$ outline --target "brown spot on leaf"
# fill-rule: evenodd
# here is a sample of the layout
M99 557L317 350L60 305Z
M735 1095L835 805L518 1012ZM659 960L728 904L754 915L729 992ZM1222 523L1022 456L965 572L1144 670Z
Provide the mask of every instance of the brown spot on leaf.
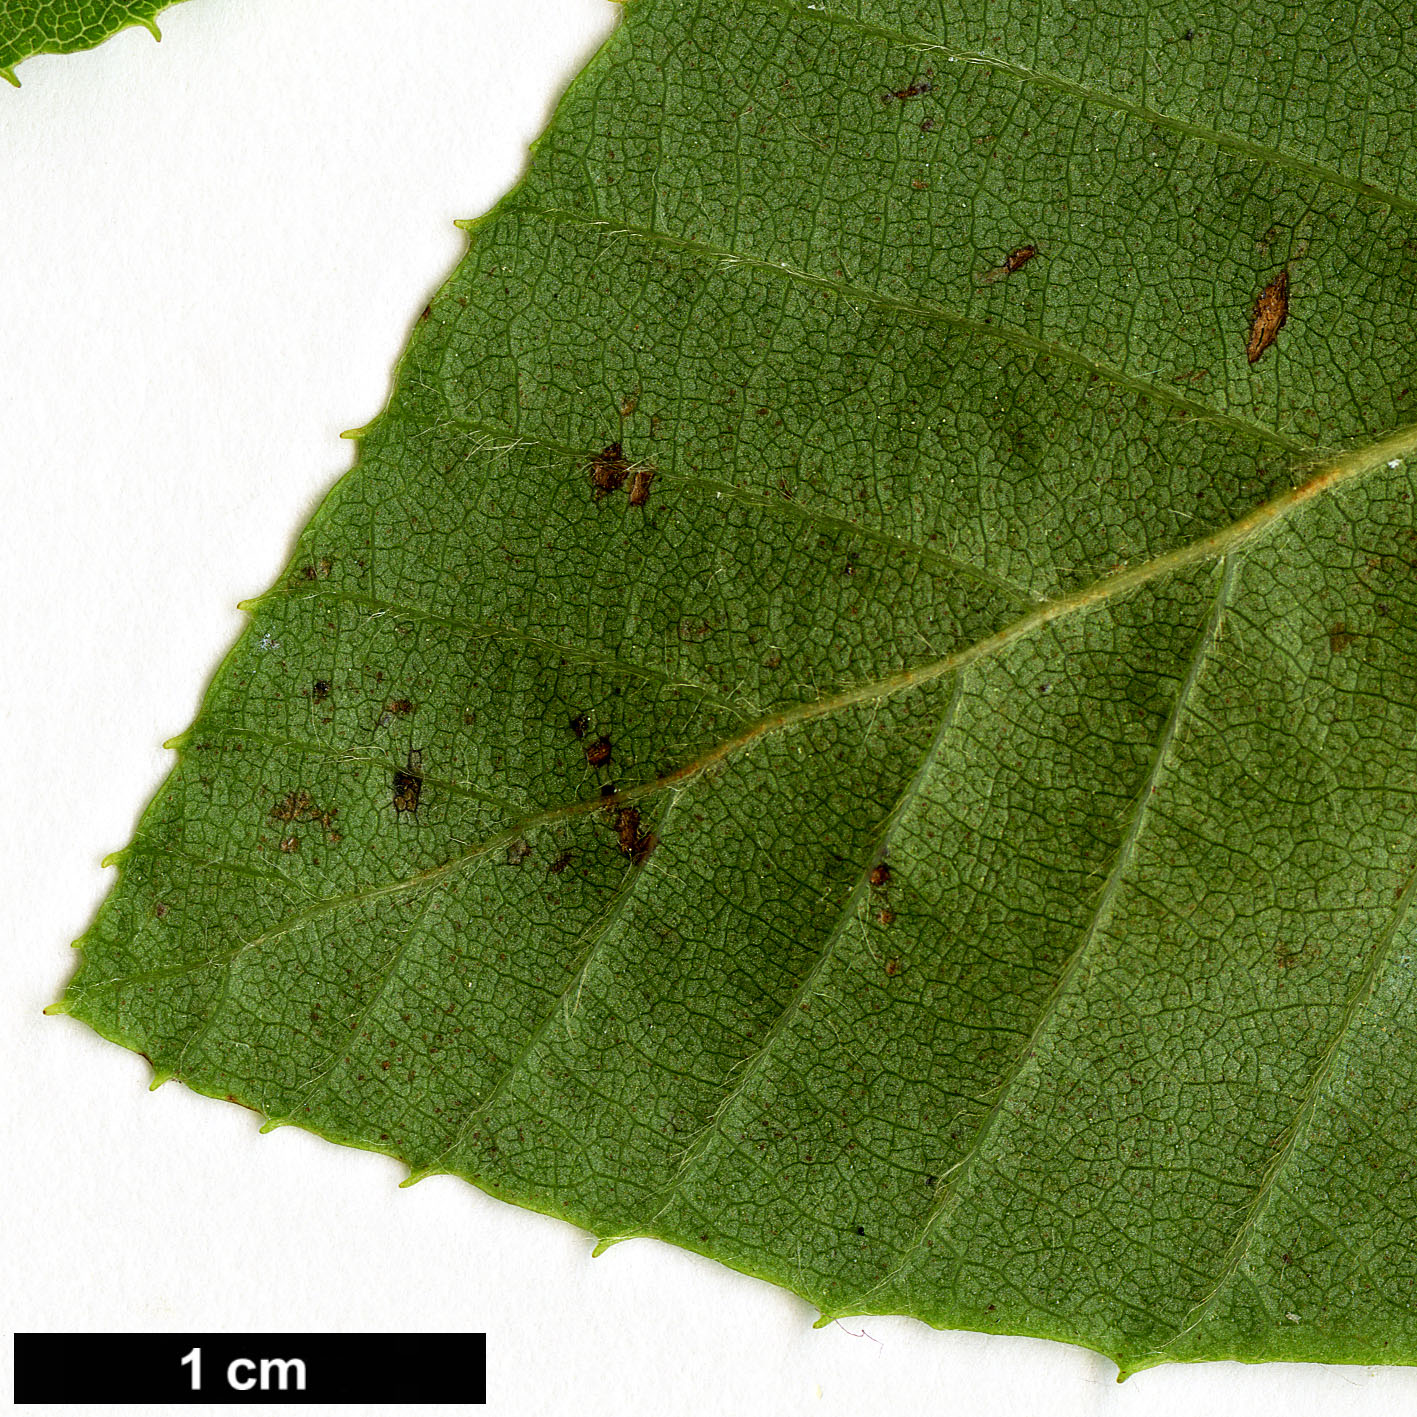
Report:
M419 317L419 322L421 323L427 321L431 315L431 304L427 304L423 309Z
M338 808L320 809L306 791L294 790L286 794L271 810L270 816L278 822L287 823L303 820L313 821L329 831L338 812Z
M868 878L871 887L877 889L885 889L889 884L891 877L891 868L885 862L881 862L872 868Z
M331 687L328 681L322 680L316 680L312 686L311 694L314 702L323 702L330 694Z
M894 912L887 908L882 908L877 912L876 917L879 924L883 926L889 926L893 921L895 917Z
M629 466L624 456L622 445L615 441L590 459L590 470L593 496L597 501L621 487L629 472Z
M1199 386L1205 383L1210 377L1210 371L1202 367L1178 372L1172 376L1172 383L1188 383L1194 386Z
M1289 276L1287 269L1280 272L1263 290L1257 298L1252 309L1250 329L1246 349L1248 363L1254 364L1274 342L1287 319Z
M603 736L598 738L585 749L586 760L592 767L600 767L609 762L612 755L612 747L610 738Z
M658 836L652 833L642 833L640 829L640 815L636 807L630 806L617 811L614 822L619 848L622 853L630 857L636 865L642 864L658 845Z
M619 410L621 418L628 418L635 412L638 402L638 394L633 394L625 397L622 402Z
M298 820L307 815L312 809L312 800L305 791L290 791L271 810L270 816L277 821L288 822Z
M509 843L507 848L506 857L508 864L515 866L519 865L532 855L532 847L523 838L518 838Z
M1336 622L1329 630L1329 645L1332 653L1337 654L1346 651L1358 637L1355 633L1349 631L1343 622Z
M565 871L572 861L572 853L567 850L560 853L549 865L549 870L554 874L560 874Z
M332 567L332 560L328 557L321 557L316 561L302 567L299 573L302 579L309 581L324 579L330 575Z
M414 704L406 699L390 700L386 705L386 713L395 716L406 716L414 712Z
M590 720L588 714L580 714L573 717L569 720L570 730L577 739L583 739L590 725Z
M882 96L882 102L887 105L893 101L903 101L932 92L933 84L927 79L915 81L903 89L887 93Z
M157 902L154 907L154 913L156 917L160 919L165 917L169 912L169 906L162 902Z
M1295 944L1288 941L1279 941L1274 946L1273 952L1276 964L1282 970L1288 971L1300 966L1314 964L1322 958L1322 951L1318 944L1312 941Z
M298 851L300 843L299 838L292 835L281 840L279 844L279 848L282 853L291 854Z
M896 977L901 971L901 964L899 958L892 958L885 961L884 970L888 977Z
M983 273L978 279L979 284L991 284L1014 274L1041 254L1035 245L1029 244L1012 249L1002 262Z
M621 851L626 854L632 854L639 836L640 815L637 808L632 806L621 809L615 816L615 826Z
M416 814L420 804L423 785L423 776L421 770L421 753L417 750L410 750L405 767L394 771L392 783L392 801L396 812Z
M648 464L640 464L635 468L631 482L628 497L629 505L633 507L643 507L649 499L650 487L655 475L655 468Z

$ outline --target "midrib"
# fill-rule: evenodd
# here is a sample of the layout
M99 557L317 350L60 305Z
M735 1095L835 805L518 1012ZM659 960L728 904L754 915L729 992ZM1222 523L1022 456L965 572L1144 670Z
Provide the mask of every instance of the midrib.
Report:
M208 966L230 962L252 949L290 933L324 914L376 898L422 888L466 866L533 829L644 801L682 785L770 735L926 684L995 655L1053 623L1089 611L1163 577L1222 556L1278 524L1311 501L1385 467L1394 467L1417 455L1417 424L1318 464L1309 480L1258 507L1226 528L1038 606L1000 630L950 655L764 716L735 735L716 744L668 774L604 798L597 796L532 813L447 861L413 875L319 901L232 950L186 964L109 979L83 987L83 993L185 975Z

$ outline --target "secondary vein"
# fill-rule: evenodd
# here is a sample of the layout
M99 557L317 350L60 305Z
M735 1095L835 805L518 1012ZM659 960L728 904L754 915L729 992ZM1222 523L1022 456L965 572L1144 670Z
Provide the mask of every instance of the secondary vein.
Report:
M1035 69L979 50L955 49L933 39L865 22L837 11L797 5L788 0L772 0L778 10L795 18L847 29L881 42L945 57L946 61L983 65L1023 82L1061 92L1197 139L1221 149L1275 165L1381 203L1398 212L1417 214L1417 200L1394 193L1277 147L1262 144L1227 131L1195 123L1047 71Z
M743 1062L740 1075L684 1150L682 1162L664 1191L653 1214L634 1233L649 1233L682 1190L683 1184L708 1150L723 1118L770 1057L775 1043L813 994L849 925L857 919L861 904L869 895L871 870L875 863L882 860L904 816L920 794L957 715L965 680L961 673L940 719L939 725L914 772L886 817L867 861L815 960L774 1020L759 1048Z
M1070 346L1036 336L1016 328L973 319L934 302L909 300L806 271L782 262L627 223L589 217L583 213L564 209L509 206L498 211L566 225L578 225L612 235L621 235L652 244L692 252L729 265L744 265L862 304L909 317L946 325L969 335L1072 364L1114 385L1169 405L1198 419L1242 433L1293 453L1313 452L1311 444L1249 419L1227 413L1161 385L1103 363Z
M840 531L906 552L925 564L947 570L1003 593L1020 605L1038 604L1039 596L985 566L966 561L882 529L828 513L794 500L756 493L730 482L655 464L656 474L670 484L710 492L745 505L825 530ZM548 438L480 420L451 419L438 425L440 429L452 428L506 440L501 449L508 451L519 446L541 448L577 466L585 463L586 451Z
M1401 927L1417 895L1417 871L1412 872L1399 898L1392 919L1375 946L1369 961L1345 1005L1334 1034L1304 1090L1294 1118L1273 1161L1260 1180L1244 1212L1244 1216L1212 1287L1188 1312L1175 1332L1153 1351L1158 1360L1204 1319L1229 1280L1237 1273L1247 1257L1261 1216L1274 1196L1279 1177L1295 1153L1308 1130L1322 1090L1332 1071L1337 1057L1364 1003L1368 1000L1400 934Z
M1060 975L1024 1045L999 1084L996 1099L976 1130L967 1151L950 1169L936 1201L914 1239L876 1288L882 1288L898 1277L910 1259L922 1249L937 1224L948 1215L963 1194L996 1131L1005 1118L1007 1104L1049 1026L1087 966L1103 933L1128 871L1189 702L1212 646L1218 637L1234 579L1237 561L1227 556L1210 613L1196 643L1187 671L1179 686L1103 890L1079 942Z

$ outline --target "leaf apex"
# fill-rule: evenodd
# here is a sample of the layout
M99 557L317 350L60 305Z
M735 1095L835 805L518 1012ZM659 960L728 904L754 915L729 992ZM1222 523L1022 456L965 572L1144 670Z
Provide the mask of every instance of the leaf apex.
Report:
M16 88L22 87L20 81L12 68L7 67L5 68L0 68L0 77Z

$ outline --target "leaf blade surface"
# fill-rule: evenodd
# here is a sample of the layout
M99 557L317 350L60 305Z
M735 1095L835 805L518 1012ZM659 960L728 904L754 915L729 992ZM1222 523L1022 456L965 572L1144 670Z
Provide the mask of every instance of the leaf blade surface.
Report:
M1130 88L1123 51L1161 18L1027 45L974 8L931 21L886 7L841 15L758 3L719 11L643 0L565 99L522 187L469 231L470 250L404 355L393 398L222 669L90 935L66 1007L195 1087L569 1218L606 1237L653 1233L791 1286L829 1313L900 1311L940 1324L1072 1338L1135 1368L1173 1356L1413 1361L1412 790L1417 782L1412 508L1410 170L1354 147L1348 110L1275 103L1273 45ZM1290 311L1261 359L1247 359L1252 304L1287 269ZM606 492L592 473L619 446L627 476ZM1252 86L1248 108L1210 92L1212 74Z

